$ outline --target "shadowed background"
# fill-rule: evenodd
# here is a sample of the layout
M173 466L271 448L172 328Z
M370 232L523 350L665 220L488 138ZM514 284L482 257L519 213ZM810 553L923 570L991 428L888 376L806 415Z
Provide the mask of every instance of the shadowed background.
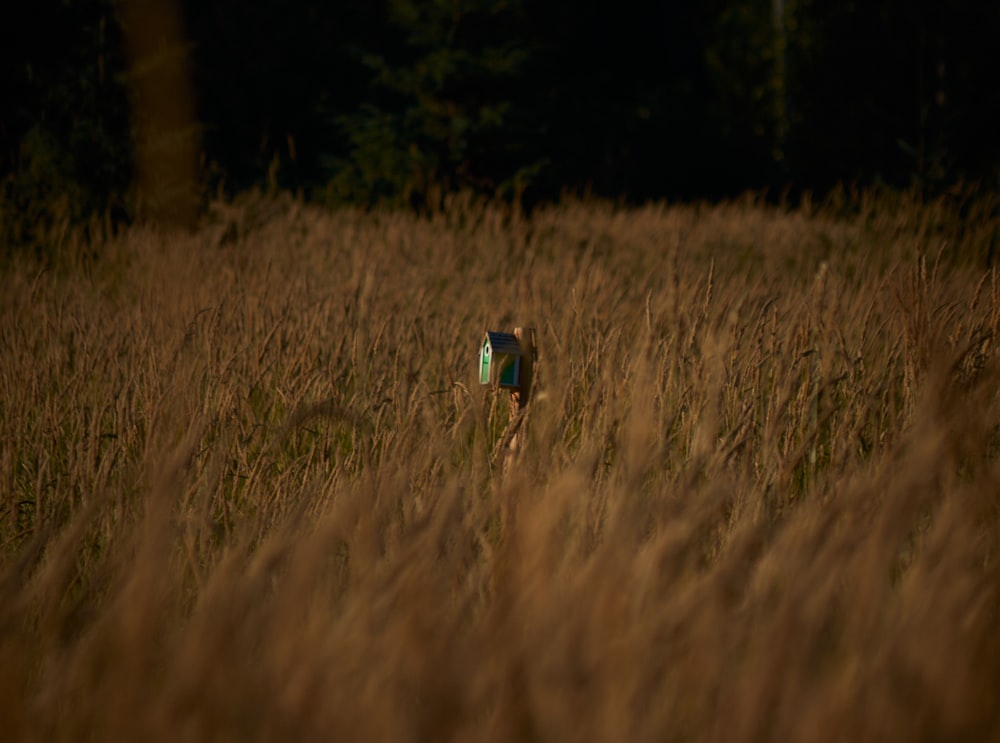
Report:
M100 210L128 219L161 202L175 179L192 181L174 216L184 221L209 192L235 193L251 187L289 188L326 203L425 203L456 187L538 203L570 190L632 200L716 198L753 190L824 193L838 184L911 188L934 194L964 182L995 189L1000 165L1000 90L995 84L1000 7L990 3L821 0L715 0L703 3L637 0L610 5L562 0L411 0L271 1L41 0L18 7L2 30L3 105L0 111L0 168L6 203L43 214L61 210L78 219ZM169 173L154 179L149 166L157 151Z

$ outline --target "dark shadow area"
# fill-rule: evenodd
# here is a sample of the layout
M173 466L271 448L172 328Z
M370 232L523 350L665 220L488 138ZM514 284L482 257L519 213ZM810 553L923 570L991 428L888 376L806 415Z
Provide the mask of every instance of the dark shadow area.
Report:
M147 216L182 221L210 193L234 194L250 188L286 189L325 203L420 204L459 187L528 204L550 201L568 192L636 201L728 198L750 190L777 198L826 193L838 185L911 189L933 196L959 184L995 191L1000 175L1000 88L996 84L1000 7L989 3L820 0L712 0L702 3L631 0L614 5L564 0L472 0L465 2L398 0L173 1L43 0L20 6L0 32L3 105L0 109L0 173L5 231L13 241L13 215L33 215L34 222L86 219L98 212L126 221ZM176 192L185 204L174 209L154 206Z

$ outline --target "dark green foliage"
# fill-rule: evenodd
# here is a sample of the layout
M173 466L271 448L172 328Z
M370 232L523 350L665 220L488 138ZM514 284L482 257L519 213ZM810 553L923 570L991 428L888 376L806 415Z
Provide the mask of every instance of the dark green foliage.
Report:
M321 160L343 151L346 145L335 123L336 117L355 110L364 97L368 73L352 50L382 43L384 22L382 3L377 0L259 0L250 3L233 0L183 1L184 18L193 46L194 83L212 191L219 187L230 193L261 186L295 189L322 188L329 174Z
M722 198L750 190L827 192L838 184L887 186L932 196L960 183L1000 188L1000 89L993 77L1000 66L1000 5L969 0L933 2L826 0L624 0L616 6L567 0L253 0L176 0L187 40L179 42L192 65L194 125L201 141L203 192L234 194L249 188L289 189L329 202L427 204L453 188L538 203L574 191L632 200ZM21 5L0 24L0 237L5 247L35 243L46 230L89 221L94 216L135 217L133 148L137 129L129 98L130 71L122 48L121 5L113 0L40 0Z
M718 15L711 44L706 48L705 59L712 91L710 113L719 148L723 152L722 164L728 164L731 174L728 179L740 179L741 173L756 172L763 182L780 177L780 169L783 164L783 115L784 87L781 66L783 40L774 13L772 0L750 0L746 2L728 3Z
M84 221L96 213L124 214L131 171L131 144L129 138L127 97L118 29L111 0L90 0L86 2L49 2L30 3L6 30L3 41L5 81L13 92L11 106L0 115L0 237L7 247L36 244L47 229Z
M363 103L356 112L338 117L349 144L347 157L330 160L335 171L327 193L333 201L425 202L433 189L469 188L488 193L517 190L535 167L519 160L516 145L525 134L512 127L512 86L525 84L518 74L527 55L515 34L520 19L519 4L497 0L478 0L474 2L389 0L389 20L400 41L392 54L366 52L361 59L374 76L373 102Z

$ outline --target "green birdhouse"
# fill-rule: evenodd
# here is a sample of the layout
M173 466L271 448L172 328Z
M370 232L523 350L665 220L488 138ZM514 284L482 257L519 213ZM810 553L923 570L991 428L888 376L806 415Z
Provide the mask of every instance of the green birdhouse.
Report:
M480 358L480 383L484 385L494 384L504 388L519 388L522 350L515 334L487 331L481 347Z

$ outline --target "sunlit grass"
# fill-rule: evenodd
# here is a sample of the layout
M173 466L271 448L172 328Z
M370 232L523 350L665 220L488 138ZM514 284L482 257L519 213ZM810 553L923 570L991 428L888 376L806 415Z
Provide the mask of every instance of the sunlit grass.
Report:
M1000 493L997 341L1000 283L992 265L1000 217L989 198L931 202L881 195L788 210L757 203L626 208L576 201L526 215L459 196L435 215L318 211L287 199L220 204L194 235L134 228L96 245L58 234L45 261L16 255L7 262L0 305L0 727L15 740L827 740L998 739L1000 679ZM477 353L483 330L535 326L539 347L537 382L518 459L505 469L501 443L509 417L508 400L476 385Z

